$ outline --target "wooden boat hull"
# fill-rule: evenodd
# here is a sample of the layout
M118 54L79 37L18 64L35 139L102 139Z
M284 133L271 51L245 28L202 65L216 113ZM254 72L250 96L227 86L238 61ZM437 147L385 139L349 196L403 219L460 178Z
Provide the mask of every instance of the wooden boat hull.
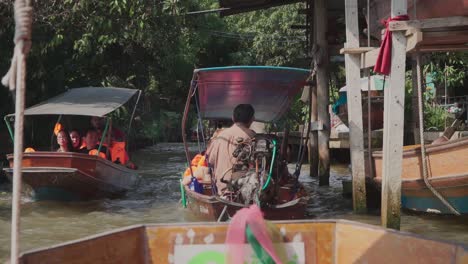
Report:
M468 138L462 138L457 140L451 141L441 144L427 146L426 151L428 158L428 175L429 181L433 187L461 213L468 214L468 163L465 161L468 156ZM444 213L451 213L432 193L425 184L423 179L420 149L417 145L413 147L406 147L403 153L402 178L402 206L407 209L425 212ZM382 152L373 152L375 180L380 185L382 180Z
M75 153L35 152L31 153L25 153L23 159L23 182L31 187L34 192L34 199L39 200L60 200L64 201L85 200L90 200L104 198L114 198L123 195L127 191L138 183L139 178L136 172L98 157L85 154ZM10 162L10 168L5 169L11 180L13 162L12 155L7 155Z
M228 201L218 197L195 192L186 187L185 186L185 191L187 199L187 206L193 215L199 219L209 221L217 221L222 214L221 220L227 220L229 216L233 216L237 211L247 206L237 203ZM278 205L270 206L266 206L261 209L265 218L271 220L286 220L301 219L305 218L305 213L308 197L301 197ZM226 206L226 211L223 215L223 211Z
M46 248L26 252L21 255L20 262L25 264L44 263L54 264L59 263L170 263L226 263L226 249L225 241L228 223L186 223L184 224L160 224L138 225L96 235ZM349 221L339 220L324 220L302 221L286 221L274 222L275 227L283 234L281 243L295 243L295 250L287 249L285 263L438 263L468 263L468 249L463 245L435 240L426 239L416 235ZM202 253L205 259L197 262L194 258L201 257ZM248 263L261 263L259 262L249 261Z
M468 4L466 0L416 0L416 8L414 5L415 0L407 0L408 14L412 20L420 19L426 19L459 16L468 16ZM381 37L381 30L383 27L381 21L389 18L391 13L391 2L386 0L370 0L370 18L372 35L378 39ZM416 17L414 17L414 13L416 10Z

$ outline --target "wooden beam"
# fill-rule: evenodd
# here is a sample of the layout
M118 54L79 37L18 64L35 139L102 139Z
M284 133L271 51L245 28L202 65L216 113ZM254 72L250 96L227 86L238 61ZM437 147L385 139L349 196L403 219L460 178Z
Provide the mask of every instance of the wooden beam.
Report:
M428 46L423 46L419 47L419 51L422 52L433 52L458 51L468 51L468 45L426 45Z
M340 49L340 54L360 54L365 53L371 51L375 49L378 49L378 47L358 47L354 48L344 48Z
M360 80L361 74L360 69L361 57L360 53L351 53L345 53L346 84L347 88L347 101L349 126L351 163L352 168L353 200L353 207L355 212L360 213L364 213L367 211L366 206L365 171L364 146L361 87ZM359 37L358 14L358 5L357 0L347 0L345 7L346 37L345 50L359 50Z
M405 32L400 31L392 33L392 53L391 64L390 85L389 89L384 89L384 109L388 109L384 113L384 128L383 151L382 186L382 197L381 216L382 226L389 228L400 229L401 190L402 156L404 121L405 85L406 39ZM407 14L407 0L392 0L391 5L391 16L394 17Z
M401 31L413 29L425 29L442 28L457 27L464 26L468 26L468 16L455 16L453 17L436 18L421 20L395 21L389 23L389 31Z
M328 50L327 31L328 27L327 22L327 0L314 0L314 7L316 31L315 32L317 45L319 49L319 60L316 77L317 83L317 102L319 103L317 108L318 120L322 122L325 130L318 131L319 166L319 185L329 185L330 160L329 151L330 120L329 111L329 84L328 63L329 59Z
M368 68L375 66L376 61L380 50L380 48L378 48L362 54L361 57L361 69Z
M416 49L418 45L423 39L423 34L421 31L417 30L410 30L412 31L408 31L404 34L407 39L406 51L409 52Z

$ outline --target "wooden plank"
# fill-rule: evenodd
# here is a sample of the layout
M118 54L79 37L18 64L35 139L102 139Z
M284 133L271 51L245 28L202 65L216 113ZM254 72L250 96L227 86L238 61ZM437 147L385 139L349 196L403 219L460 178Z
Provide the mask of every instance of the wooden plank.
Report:
M319 165L319 185L329 185L330 160L329 153L330 118L329 113L329 89L328 85L329 83L328 64L329 58L328 51L327 28L328 30L327 19L327 0L315 0L314 3L315 20L316 28L316 41L319 51L320 61L317 68L317 102L319 102L318 109L317 107L318 120L322 122L325 129L318 132Z
M374 67L380 50L380 48L378 48L365 53L361 55L361 69L370 68L370 67Z
M382 196L381 219L383 227L399 229L400 227L401 188L403 134L404 122L405 84L406 41L405 32L401 31L392 33L392 57L391 61L390 88L385 90L384 101L384 109L388 109L384 113L384 136L383 143ZM392 0L391 6L392 8L391 16L393 17L407 14L407 0Z
M396 21L390 22L389 27L389 31L401 31L413 29L429 29L438 28L453 27L468 26L468 17L462 16L457 16L453 17L435 18L430 19L420 20Z
M423 40L423 33L420 31L415 31L411 30L409 35L406 35L410 32L405 33L405 36L407 36L407 42L406 51L409 52L415 49L416 49L417 45Z
M344 48L340 49L340 54L359 54L366 53L375 49L377 49L380 47L357 47L355 48Z
M346 77L348 105L350 143L351 164L352 168L353 190L353 207L355 212L366 212L366 200L365 177L364 143L362 115L362 104L360 78L361 74L360 72L361 54L345 54L345 59ZM346 25L346 40L345 49L359 48L358 6L357 0L348 0L346 3L345 17Z

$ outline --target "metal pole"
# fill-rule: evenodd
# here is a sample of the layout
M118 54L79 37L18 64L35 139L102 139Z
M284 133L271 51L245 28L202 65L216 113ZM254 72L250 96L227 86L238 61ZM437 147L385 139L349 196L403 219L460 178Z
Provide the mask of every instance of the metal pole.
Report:
M129 121L129 124L127 132L127 137L126 142L127 140L126 149L127 153L129 153L129 144L130 134L131 126L136 110L137 107L141 96L141 90L139 90L136 102L133 110L132 113L131 117Z

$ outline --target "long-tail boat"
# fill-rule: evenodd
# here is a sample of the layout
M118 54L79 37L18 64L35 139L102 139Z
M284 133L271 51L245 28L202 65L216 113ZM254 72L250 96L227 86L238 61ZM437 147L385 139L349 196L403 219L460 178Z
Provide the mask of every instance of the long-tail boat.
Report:
M428 180L431 186L442 195L443 198L447 201L461 214L468 214L468 163L466 159L468 156L468 138L462 138L438 144L426 146L428 173ZM439 200L425 183L423 176L421 149L419 145L404 147L402 166L402 206L407 209L424 212L441 213L451 213L451 211ZM379 185L382 181L382 151L373 152L375 179Z
M284 67L250 66L227 67L196 69L193 76L182 123L182 128L185 134L185 125L187 121L188 110L192 97L194 97L200 119L217 120L231 120L233 109L239 104L251 104L255 110L255 120L261 122L273 122L282 116L289 108L294 97L306 83L310 70ZM203 182L203 192L197 192L184 185L181 190L187 198L187 206L198 218L206 220L226 220L239 209L249 206L253 199L249 202L236 200L240 192L234 192L233 196L221 198L218 193L214 191L215 181L212 176L211 181ZM267 219L275 219L279 220L304 218L308 198L297 180L299 174L295 179L288 174L282 184L275 184L274 189L274 198L260 206ZM285 154L274 147L270 153L274 152L277 154L268 156L268 160L276 159L275 164L279 166L287 166L283 163ZM267 134L256 135L266 138L280 142L275 136ZM186 143L185 146L187 158L190 165L191 158ZM287 143L287 139L283 139L283 143ZM263 180L259 175L259 183ZM271 140L265 146L271 145ZM183 137L185 143L187 137Z
M284 258L288 259L284 263L429 263L468 263L468 249L460 244L429 239L416 235L344 220L325 220L303 221L273 222L280 231L281 235L279 244L285 248ZM132 226L49 247L26 252L21 255L20 262L25 264L46 263L52 264L59 263L178 263L226 263L228 247L225 243L228 223L187 223L185 224L153 224ZM263 263L254 256L250 244L245 244L245 252L251 256L245 263Z
M138 184L139 178L136 170L130 169L122 164L118 164L98 156L72 152L38 151L23 153L22 170L22 178L24 183L32 188L34 200L60 200L64 201L85 200L104 198L113 198L121 195ZM136 95L138 103L140 91L135 89L115 88L88 87L71 89L66 92L25 110L25 116L43 115L54 116L59 116L59 120L64 116L76 115L83 116L96 116L103 117L119 108ZM12 174L13 162L13 154L6 155L11 168L4 169L10 178ZM110 131L109 126L110 118L108 118L103 135ZM13 114L5 117L6 123L9 127L9 118L14 118ZM101 145L106 137L102 136Z

